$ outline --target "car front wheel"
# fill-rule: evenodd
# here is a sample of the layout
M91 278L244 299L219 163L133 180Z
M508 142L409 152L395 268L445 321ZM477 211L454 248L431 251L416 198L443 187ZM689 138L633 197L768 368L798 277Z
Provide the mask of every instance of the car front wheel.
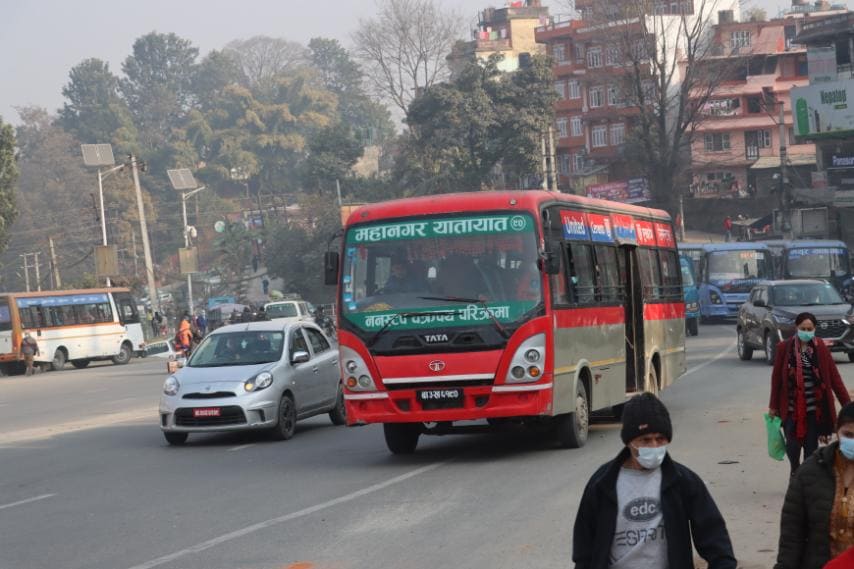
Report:
M340 384L339 386L338 393L336 399L335 407L329 412L329 416L332 423L339 426L346 424L346 411L343 388Z
M278 440L288 440L293 437L297 420L296 406L292 397L288 394L284 394L280 401L278 413L278 420L277 424L272 431L273 436Z

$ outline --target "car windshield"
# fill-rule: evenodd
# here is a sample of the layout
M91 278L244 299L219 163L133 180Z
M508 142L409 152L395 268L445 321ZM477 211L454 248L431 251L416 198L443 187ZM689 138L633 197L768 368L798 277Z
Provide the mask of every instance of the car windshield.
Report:
M297 317L298 315L297 308L295 303L286 303L282 304L276 304L266 305L265 312L268 317L272 319L277 318Z
M680 260L682 279L683 286L694 286L695 284L690 260L686 258L682 257Z
M188 362L188 367L207 367L253 365L268 363L278 361L282 356L284 341L284 333L279 331L242 331L238 332L212 334L205 338L192 354Z
M541 275L537 266L538 254L534 220L528 215L514 212L506 214L485 214L462 217L438 217L353 227L348 231L341 289L344 318L365 331L454 326L488 325L515 322L542 302Z
M787 268L788 276L797 278L843 276L849 273L849 262L847 252L844 248L798 248L789 250Z
M714 251L709 253L708 262L708 273L710 281L728 281L746 279L765 279L771 277L771 264L765 251L755 250L736 250L734 251Z
M824 283L802 284L780 285L774 287L773 298L775 306L803 306L837 304L844 304L843 300L832 285Z

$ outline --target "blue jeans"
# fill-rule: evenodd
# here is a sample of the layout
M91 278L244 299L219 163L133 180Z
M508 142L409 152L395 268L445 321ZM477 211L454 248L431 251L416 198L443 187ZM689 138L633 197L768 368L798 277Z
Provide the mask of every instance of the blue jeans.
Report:
M792 473L796 471L801 462L801 450L804 454L804 461L812 455L818 449L818 441L819 435L814 411L807 412L806 423L807 431L803 441L799 441L795 436L796 430L796 425L794 419L790 417L786 419L783 425L786 442L786 452L789 460Z

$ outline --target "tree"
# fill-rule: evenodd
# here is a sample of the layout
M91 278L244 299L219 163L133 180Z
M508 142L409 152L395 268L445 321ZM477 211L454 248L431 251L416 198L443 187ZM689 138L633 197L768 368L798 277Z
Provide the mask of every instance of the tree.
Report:
M317 132L309 138L306 156L302 164L303 188L315 190L321 193L334 187L337 180L342 180L348 177L353 166L362 155L363 148L359 141L355 139L353 132L345 122L338 122Z
M305 47L298 43L281 38L274 38L266 36L257 36L244 40L234 40L227 45L224 52L233 58L241 69L247 85L257 97L266 100L272 95L279 77L294 71L303 66L307 61L308 55Z
M9 232L17 215L17 211L14 190L18 174L15 155L15 135L11 125L3 123L0 117L0 252L6 248L9 238Z
M360 21L359 26L353 37L357 57L364 63L368 79L377 93L406 114L411 101L425 89L448 77L448 68L446 59L460 33L462 19L455 13L443 10L437 0L379 0L377 17Z
M59 111L58 124L82 143L112 143L117 153L132 152L136 146L137 132L128 108L119 93L119 79L110 71L108 63L94 58L85 60L72 68L69 74L69 82L61 89L66 101Z
M401 181L401 186L417 193L433 193L453 191L476 191L496 184L505 187L522 178L538 174L540 159L540 140L553 118L552 106L556 96L552 84L551 70L547 58L533 57L531 66L505 75L498 68L499 56L482 63L472 61L466 64L450 82L437 84L429 88L410 105L407 121L410 131L404 139L395 177ZM504 180L496 178L496 170L500 167Z
M225 88L231 85L246 84L247 80L239 63L234 54L227 51L218 51L214 50L207 54L196 68L192 82L192 89L195 100L194 110L209 111L215 109Z

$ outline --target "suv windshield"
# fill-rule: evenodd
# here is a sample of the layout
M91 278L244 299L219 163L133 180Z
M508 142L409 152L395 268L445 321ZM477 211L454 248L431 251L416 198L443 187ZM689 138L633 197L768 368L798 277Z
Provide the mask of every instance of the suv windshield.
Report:
M765 279L771 277L771 266L765 251L753 250L737 250L733 251L711 251L708 258L708 275L710 281L726 281L746 279Z
M364 331L370 331L457 326L490 325L515 322L542 302L541 275L537 266L538 254L534 220L528 215L514 212L503 214L484 214L473 216L418 218L398 222L356 226L347 232L342 280L342 313L345 319ZM459 300L470 299L468 304Z
M839 248L797 248L788 251L787 268L788 276L797 278L843 276L849 273L849 263L846 249Z
M780 285L774 287L773 298L775 306L802 306L836 304L843 304L844 302L833 286L823 283L817 283L813 284L802 284Z
M284 342L284 333L279 331L242 331L238 332L214 334L207 336L192 354L188 362L188 367L205 367L255 365L273 362L281 359Z
M296 303L285 303L281 304L270 304L265 307L265 313L269 319L280 318L284 318L297 317L298 315Z

